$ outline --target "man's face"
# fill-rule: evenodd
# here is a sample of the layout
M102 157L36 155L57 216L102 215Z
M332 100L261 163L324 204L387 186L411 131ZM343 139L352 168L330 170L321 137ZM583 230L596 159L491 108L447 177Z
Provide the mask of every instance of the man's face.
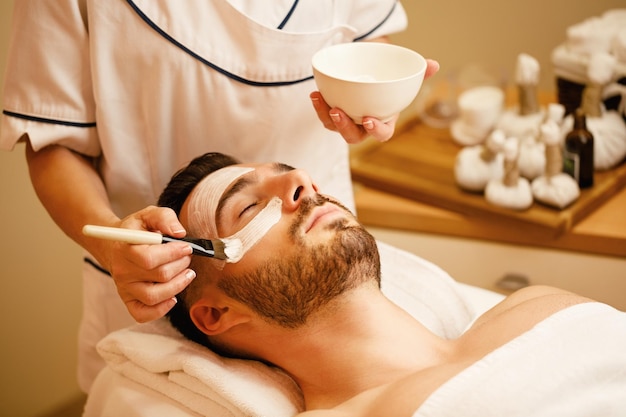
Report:
M281 164L265 164L261 165L243 165L254 169L231 182L220 196L215 213L201 213L214 218L219 237L230 236L240 231L258 215L272 199L278 197L282 202L280 218L267 232L243 257L239 263L225 265L218 287L230 297L246 304L268 320L275 321L287 327L295 327L304 323L309 315L332 299L362 282L379 278L378 253L374 239L361 226L349 210L330 198L317 193L317 188L306 173ZM197 236L207 236L203 230L189 230ZM203 197L196 192L190 199ZM193 219L187 219L188 224L194 224Z

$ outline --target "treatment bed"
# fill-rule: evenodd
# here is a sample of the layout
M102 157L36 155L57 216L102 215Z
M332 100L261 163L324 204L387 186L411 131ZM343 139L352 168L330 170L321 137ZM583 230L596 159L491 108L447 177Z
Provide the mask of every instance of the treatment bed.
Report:
M624 417L626 413L626 313L605 304L589 302L563 309L467 367L435 390L411 417L520 417L587 416ZM171 327L165 318L151 323L139 325L112 333L99 343L98 348L107 365L97 378L88 397L84 417L190 417L195 416L228 417L250 416L291 417L304 409L300 390L290 378L279 370L256 361L226 359L186 339ZM462 334L480 314L499 302L504 296L493 292L458 283L442 270L426 260L380 242L383 292L437 335L446 338L455 338Z
M85 409L84 417L106 416L145 417L151 416L186 417L203 415L213 417L252 416L285 417L293 415L302 410L302 400L298 389L290 379L280 371L257 362L222 358L184 338L171 327L166 318L115 332L103 340L97 348L108 364L93 384ZM473 319L502 299L502 295L454 281L447 273L428 261L386 244L379 242L381 256L383 292L438 335L448 338L457 337L470 325Z
M626 314L605 304L588 302L564 309L542 321L528 331L474 363L439 387L414 413L412 417L501 417L552 416L585 417L592 415L616 417L626 414ZM229 417L248 416L291 417L304 409L301 393L293 381L279 370L255 361L225 359L186 339L171 327L166 319L113 332L97 346L107 365L94 382L85 409L84 417L156 417L187 417L196 416ZM421 258L379 242L381 256L383 292L435 333L446 338L457 338L471 325L474 319L504 298L500 294L456 282L441 269Z

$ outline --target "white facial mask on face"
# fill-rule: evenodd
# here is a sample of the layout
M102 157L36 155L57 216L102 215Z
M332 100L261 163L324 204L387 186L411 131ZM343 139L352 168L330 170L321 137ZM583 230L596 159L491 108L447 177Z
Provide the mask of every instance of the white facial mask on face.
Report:
M217 230L216 219L217 207L221 197L230 185L241 176L254 170L254 168L229 166L218 170L204 178L193 190L188 198L190 202L187 209L190 229L203 231L202 235L208 233L207 238L213 238L219 237ZM275 196L246 226L231 236L220 239L227 245L225 251L228 257L226 261L213 259L221 270L226 262L231 263L238 262L252 246L256 244L280 219L282 212L282 200Z

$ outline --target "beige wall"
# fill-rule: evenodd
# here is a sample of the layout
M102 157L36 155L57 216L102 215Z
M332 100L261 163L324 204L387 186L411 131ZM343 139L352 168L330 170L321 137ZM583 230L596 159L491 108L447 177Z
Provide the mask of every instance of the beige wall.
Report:
M70 399L79 392L75 382L76 332L81 309L79 268L80 264L80 249L58 231L38 202L31 188L23 158L23 147L19 145L14 152L0 152L0 215L3 237L0 243L0 293L3 299L0 305L0 328L3 334L0 349L2 368L0 375L0 415L17 417L38 415ZM406 0L405 6L409 14L411 29L404 34L393 37L395 41L441 61L443 74L471 63L484 65L511 74L518 53L525 52L538 57L543 67L542 86L552 88L549 58L551 49L563 40L566 27L587 17L624 4L622 0L599 0L574 3L564 0L531 0L512 2L494 0L473 2L457 0L425 2ZM0 68L4 69L7 50L10 15L14 0L0 0Z
M0 215L3 237L0 241L0 295L0 327L1 331L0 354L1 367L0 378L0 416L36 416L67 401L79 392L75 377L76 359L76 331L81 311L79 261L80 250L57 229L39 203L30 184L24 159L23 146L18 146L14 152L0 152ZM0 0L0 65L3 75L7 52L10 17L13 1Z
M460 1L412 1L403 2L409 16L409 30L392 38L395 42L414 49L426 57L437 59L440 63L442 70L439 78L450 71L459 71L469 64L484 65L497 72L502 71L511 80L517 55L523 52L531 55L538 59L541 65L541 88L554 89L550 55L553 48L565 40L566 28L591 16L599 15L609 9L626 7L624 0L600 0L576 2L565 0L498 1L494 0Z

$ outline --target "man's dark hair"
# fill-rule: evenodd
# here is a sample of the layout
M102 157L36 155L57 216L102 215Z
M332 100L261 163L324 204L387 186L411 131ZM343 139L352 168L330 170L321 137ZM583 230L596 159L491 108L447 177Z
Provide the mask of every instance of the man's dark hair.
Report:
M210 174L224 167L241 163L233 157L227 155L215 152L210 153L206 153L194 159L185 167L175 173L161 194L158 200L158 206L172 208L179 217L183 205L189 195L195 186L203 179Z
M174 210L179 217L184 203L196 185L210 174L224 167L240 163L236 159L230 156L214 152L202 155L194 159L185 167L176 172L161 194L158 200L158 205L162 207L168 207ZM207 346L208 341L206 336L195 326L189 315L186 303L186 296L187 288L177 295L178 302L167 314L167 316L174 327L178 329L183 335L192 340L203 345Z

